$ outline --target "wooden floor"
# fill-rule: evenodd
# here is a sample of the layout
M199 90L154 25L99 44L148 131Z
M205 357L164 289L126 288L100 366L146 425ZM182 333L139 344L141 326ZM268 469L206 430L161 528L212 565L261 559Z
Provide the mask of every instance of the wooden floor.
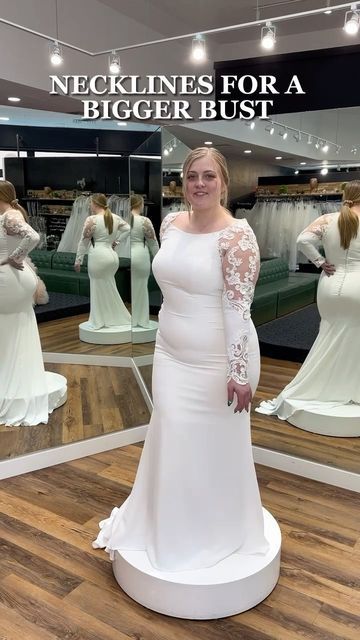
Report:
M63 318L42 323L38 325L42 348L43 352L60 353L68 353L132 357L153 354L155 342L140 344L135 344L129 343L117 345L97 345L83 342L79 340L79 324L88 320L88 314L82 314L80 315ZM150 319L156 319L154 315Z
M261 376L257 391L254 399L251 417L253 444L262 447L335 467L360 474L360 438L338 438L314 434L298 429L285 421L281 421L275 417L262 415L255 412L255 407L259 405L261 401L271 399L277 396L281 391L293 378L301 365L297 363L278 360L262 357ZM146 365L139 368L142 376L148 389L151 389L152 365Z
M28 427L10 427L0 426L0 459L7 459L35 451L57 446L148 423L150 415L131 368L103 367L83 365L55 364L46 364L46 369L65 375L68 383L68 398L66 403L50 415L48 424Z
M103 550L92 550L91 543L97 532L97 523L128 496L133 482L141 449L138 445L120 449L2 481L0 487L0 639L6 640L273 640L358 640L360 624L360 522L358 494L262 467L257 469L263 502L278 520L283 534L281 577L274 591L264 602L248 612L218 621L186 621L163 616L142 608L122 592L113 578L109 559Z

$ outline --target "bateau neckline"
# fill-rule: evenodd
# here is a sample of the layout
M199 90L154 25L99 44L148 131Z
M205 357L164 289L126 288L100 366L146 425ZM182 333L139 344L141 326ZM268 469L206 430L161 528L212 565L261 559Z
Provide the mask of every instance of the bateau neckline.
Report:
M210 232L195 233L183 230L178 227L172 223L172 227L179 231L188 235L197 236L207 236L217 234L222 232L238 225L236 224L244 219L237 219L237 221L236 222L221 229L216 231Z

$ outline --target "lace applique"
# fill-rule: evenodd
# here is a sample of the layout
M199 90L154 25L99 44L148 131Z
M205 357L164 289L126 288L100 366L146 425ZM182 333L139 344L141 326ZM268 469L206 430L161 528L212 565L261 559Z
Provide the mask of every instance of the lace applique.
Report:
M21 264L30 251L38 244L40 238L38 233L27 223L25 221L21 212L15 210L7 211L4 217L4 227L8 235L14 236L18 236L22 239L19 244L9 257L17 263Z
M76 256L75 263L82 264L85 255L90 245L91 239L93 235L96 228L96 215L91 215L86 218L83 229L82 233L82 237L79 242Z
M160 230L160 242L162 242L166 232L170 226L176 218L182 212L178 211L176 212L172 212L166 215L162 222Z
M327 229L330 222L333 218L333 214L324 214L311 223L302 233L309 232L314 234L320 239L322 239ZM299 237L302 235L301 233Z
M96 217L94 216L89 216L86 220L84 225L83 232L83 238L86 239L91 239L96 227Z
M241 385L248 384L248 343L250 328L250 309L258 276L260 262L258 245L254 234L247 222L241 221L221 231L218 246L221 259L224 278L223 303L226 339L228 356L228 381L233 380Z
M144 217L143 220L143 226L145 238L149 240L156 240L156 237L154 228L151 222L148 218Z
M334 218L334 214L326 214L319 217L306 228L297 238L297 248L314 264L319 268L326 261L325 257L318 251L317 247L323 240L330 223Z

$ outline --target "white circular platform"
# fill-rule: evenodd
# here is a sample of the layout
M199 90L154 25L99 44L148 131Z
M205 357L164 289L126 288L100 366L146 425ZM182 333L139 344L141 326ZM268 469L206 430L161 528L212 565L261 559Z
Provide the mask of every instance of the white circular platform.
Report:
M131 343L132 336L131 333L131 325L129 324L120 326L106 327L95 330L89 322L84 322L79 325L79 337L81 341L94 344L116 344Z
M298 410L291 416L287 418L288 422L297 427L306 431L323 435L338 437L360 437L360 404L348 404L335 407L307 410Z
M150 320L148 328L140 327L133 327L132 332L132 340L134 344L146 343L155 341L156 335L158 328L158 322Z
M61 406L66 402L67 398L67 379L63 376L59 374L53 372L45 371L46 383L48 391L49 397L49 407L50 411L51 411Z
M255 606L265 599L275 587L279 577L280 567L281 534L279 526L271 514L264 509L265 534L270 546L266 555L250 555L233 554L214 566L207 569L178 572L163 572L155 569L151 564L145 551L115 551L113 563L113 572L120 587L133 599L142 605L161 614L180 618L197 620L204 619L216 619L235 615Z

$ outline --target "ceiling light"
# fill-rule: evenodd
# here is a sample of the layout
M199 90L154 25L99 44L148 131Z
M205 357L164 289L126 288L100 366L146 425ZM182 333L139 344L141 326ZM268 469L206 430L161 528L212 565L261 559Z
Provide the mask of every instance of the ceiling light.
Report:
M308 136L307 144L312 144L312 137L313 136L309 135Z
M327 153L329 149L329 146L326 141L325 143L322 147L322 151L325 153Z
M117 126L127 126L127 122L117 122Z
M296 175L300 174L299 173L299 170L295 170L294 173Z
M315 144L315 148L318 149L320 148L320 144L319 139Z
M261 32L261 46L266 49L270 50L274 48L276 41L276 27L272 25L271 21L267 21L265 26L262 27Z
M55 40L53 43L50 43L50 59L51 63L55 66L60 66L63 62L62 51L58 41Z
M298 131L294 133L294 136L293 136L296 142L300 142L301 138L301 133L302 132Z
M248 149L244 150L244 153L249 154L253 153L252 152L252 150Z
M351 5L351 10L346 12L345 17L344 28L345 32L349 35L355 35L359 32L360 21L359 12L357 11L357 7L356 3Z
M109 70L111 74L119 75L121 70L120 61L120 56L115 52L117 51L113 50L109 57Z
M330 7L330 0L327 0L326 4L327 8L324 12L326 15L330 15L332 13L332 9Z
M327 165L328 164L328 160L323 160L322 163L323 165Z
M206 50L205 41L204 37L200 34L198 34L192 41L192 59L197 62L205 61L206 57Z
M21 99L17 97L8 97L8 101L15 102L19 102Z
M0 120L3 121L9 121L10 118L8 117L2 116L1 118L0 116Z
M169 155L169 152L167 148L165 148L164 151L164 155L167 156Z
M281 134L283 139L284 141L288 136L288 134L286 130Z
M250 125L250 129L253 130L255 127L255 123L253 120Z
M320 172L322 176L323 175L327 175L328 171L328 168L327 167L323 167Z
M205 141L204 144L207 145L212 145L213 144L212 141Z
M300 162L300 165L304 166L305 165L308 163L304 162Z
M338 154L339 154L341 147L339 146L337 146L335 153Z
M282 160L282 156L276 156L275 159L278 160Z

